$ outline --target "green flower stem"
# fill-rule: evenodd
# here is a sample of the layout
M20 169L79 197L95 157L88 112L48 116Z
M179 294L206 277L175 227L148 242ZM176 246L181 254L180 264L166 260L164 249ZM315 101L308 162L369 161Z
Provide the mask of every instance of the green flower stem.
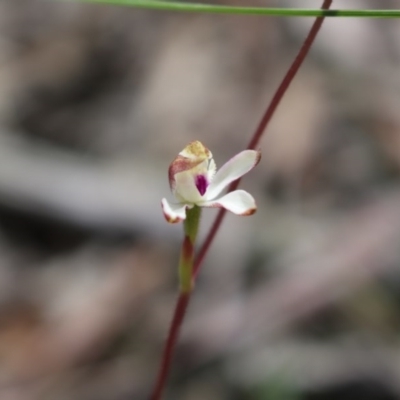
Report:
M187 210L186 219L184 222L184 235L179 265L179 275L180 289L181 293L190 293L193 288L193 272L194 250L195 241L197 236L201 213L201 208L195 205L193 208Z
M350 17L373 18L400 18L400 10L396 9L391 10L377 9L361 10L363 9L327 10L314 9L284 8L252 7L238 6L218 5L199 3L192 3L181 1L151 0L77 0L81 2L106 4L158 10L171 11L223 14L255 15L274 16L307 17Z
M189 237L191 242L194 244L197 236L199 225L201 214L201 209L199 206L195 206L191 209L186 210L186 218L184 222L184 229L185 235Z

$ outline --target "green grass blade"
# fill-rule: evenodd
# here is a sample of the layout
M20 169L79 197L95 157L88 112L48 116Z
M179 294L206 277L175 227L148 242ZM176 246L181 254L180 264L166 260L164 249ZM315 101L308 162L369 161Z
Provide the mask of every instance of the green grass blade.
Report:
M369 18L400 18L400 10L331 10L309 9L277 8L248 7L234 6L216 5L197 3L190 3L174 1L150 0L75 0L82 2L134 7L138 8L169 11L190 12L204 13L225 14L255 15L274 16L307 17L346 17Z

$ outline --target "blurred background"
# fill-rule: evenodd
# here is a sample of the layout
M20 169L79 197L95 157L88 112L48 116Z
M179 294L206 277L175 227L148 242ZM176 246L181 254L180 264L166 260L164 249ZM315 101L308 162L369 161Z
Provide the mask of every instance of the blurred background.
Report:
M165 223L159 199L170 196L167 178L168 164L187 143L198 138L212 151L218 167L245 146L312 23L313 19L181 14L67 2L37 0L1 0L0 5L0 400L110 400L147 399L154 381L177 294L176 269L183 227ZM245 177L241 186L253 194L260 208L255 216L244 218L228 215L205 261L182 332L166 397L175 400L273 400L400 399L400 25L398 20L327 19L312 50L280 106L261 144L263 157L257 168ZM336 1L334 8L388 8L398 6L396 1ZM254 6L294 6L292 1L252 0ZM216 212L207 209L202 220L201 239L206 233ZM320 1L296 1L296 7L320 7ZM244 5L248 2L219 0L220 4Z

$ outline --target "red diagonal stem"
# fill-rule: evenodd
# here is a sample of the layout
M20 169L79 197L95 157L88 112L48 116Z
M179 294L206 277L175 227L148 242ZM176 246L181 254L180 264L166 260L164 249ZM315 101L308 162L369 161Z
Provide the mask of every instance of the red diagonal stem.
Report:
M275 93L247 147L249 149L255 149L259 144L261 138L273 116L285 93L298 71L309 51L323 23L324 17L317 18L312 26L310 31L297 55L282 81ZM199 273L203 260L211 245L217 233L224 218L226 211L225 209L221 208L218 213L216 218L195 260L193 272L195 279ZM228 192L236 190L239 185L241 178L229 184ZM332 3L332 0L325 0L320 9L329 9Z
M299 52L275 93L248 145L247 149L255 149L258 145L261 138L281 100L304 60L308 53L324 20L324 17L318 17L314 23ZM190 298L190 293L181 293L176 304L173 318L170 327L161 362L160 370L150 400L161 400L171 365L175 347L179 336L179 332L181 327ZM202 262L212 243L225 215L225 210L221 208L194 262L193 277L194 282L200 270ZM321 9L329 9L333 0L324 0ZM240 179L234 182L229 186L228 191L236 190L240 182Z
M178 339L180 327L181 327L190 298L190 293L181 293L178 298L170 328L161 361L160 369L154 389L154 390L149 400L160 400L165 387L166 381L168 377L175 348Z

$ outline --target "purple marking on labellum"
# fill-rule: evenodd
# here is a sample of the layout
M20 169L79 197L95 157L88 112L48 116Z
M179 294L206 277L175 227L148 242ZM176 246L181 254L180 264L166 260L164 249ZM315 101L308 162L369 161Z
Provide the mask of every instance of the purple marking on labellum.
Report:
M205 194L208 184L206 177L203 175L197 175L195 179L195 184L201 196L202 196Z

